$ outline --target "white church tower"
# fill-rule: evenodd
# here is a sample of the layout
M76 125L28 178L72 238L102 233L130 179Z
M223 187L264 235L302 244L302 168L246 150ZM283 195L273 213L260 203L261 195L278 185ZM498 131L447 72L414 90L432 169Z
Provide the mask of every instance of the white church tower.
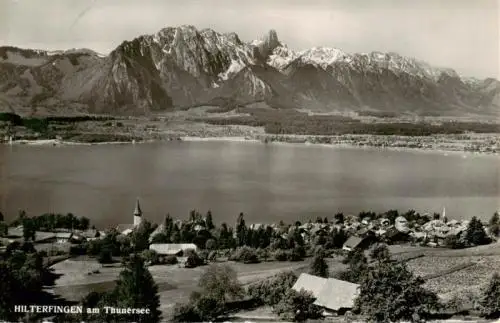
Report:
M142 221L142 213L139 202L139 199L137 199L135 208L134 213L134 223L133 221L134 227L135 227L139 226Z

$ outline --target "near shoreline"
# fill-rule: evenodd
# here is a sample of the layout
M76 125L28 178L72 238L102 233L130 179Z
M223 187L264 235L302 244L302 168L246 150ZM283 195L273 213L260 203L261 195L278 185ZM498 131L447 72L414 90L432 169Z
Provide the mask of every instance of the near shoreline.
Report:
M339 143L331 143L311 142L306 139L298 141L296 137L291 137L284 136L281 138L286 140L272 140L266 141L265 139L272 136L261 136L264 138L255 138L239 136L229 137L231 136L217 137L181 136L172 136L172 137L161 139L150 139L146 140L90 142L66 141L55 139L25 140L15 140L11 142L3 142L3 145L8 145L47 146L72 146L83 145L87 146L96 145L125 145L136 144L155 143L175 141L194 142L233 142L260 143L274 145L280 145L319 146L329 148L345 148L394 151L409 152L421 152L460 155L464 157L472 155L481 156L492 156L499 157L499 152L479 151L472 151L455 149L435 148L410 147L400 146L396 147L365 144ZM416 139L413 136L407 139Z

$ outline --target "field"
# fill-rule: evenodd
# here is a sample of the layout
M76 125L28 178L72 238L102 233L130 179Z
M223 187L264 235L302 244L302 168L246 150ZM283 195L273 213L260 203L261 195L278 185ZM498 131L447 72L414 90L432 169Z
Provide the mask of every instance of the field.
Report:
M463 250L455 250L402 246L390 246L392 254L397 257L411 258L407 262L409 269L426 280L425 287L434 291L445 301L457 296L470 295L476 298L491 276L496 271L500 272L500 243ZM104 266L89 258L83 257L62 261L52 266L56 274L61 274L54 287L52 292L69 300L78 301L90 291L106 291L112 289L122 268L121 264L108 265ZM178 265L157 265L148 267L159 289L161 309L165 318L169 316L175 303L186 301L192 291L196 290L199 277L206 268L205 266L191 269L182 268ZM285 270L293 270L299 273L306 271L309 265L310 259L302 262L264 262L257 264L246 264L231 262L223 262L230 265L237 273L239 281L244 285L264 279ZM237 313L239 318L259 317L263 319L270 318L273 313L259 309L254 311ZM347 265L341 264L341 258L331 258L327 260L331 274L345 269Z
M390 246L391 252L396 255L412 255L423 254L424 256L419 258L413 259L407 262L408 267L416 274L426 279L425 287L434 291L444 300L464 294L473 294L476 298L487 283L494 272L500 272L500 243L494 243L494 244L467 249L457 250L400 246Z
M72 301L78 301L90 291L106 291L114 288L114 283L122 269L120 264L105 266L98 264L95 260L82 258L63 261L52 266L56 274L62 274L51 292ZM158 265L148 267L159 289L161 309L165 316L169 315L175 303L186 301L192 291L196 290L198 280L206 266L190 269L186 269L176 265ZM238 274L238 279L244 285L264 279L285 270L303 270L308 267L308 262L264 262L257 264L246 264L227 262Z

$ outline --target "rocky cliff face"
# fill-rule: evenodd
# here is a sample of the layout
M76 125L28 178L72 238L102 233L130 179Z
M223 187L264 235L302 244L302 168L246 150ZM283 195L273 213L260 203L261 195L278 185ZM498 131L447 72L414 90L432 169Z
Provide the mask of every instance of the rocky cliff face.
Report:
M452 70L431 67L427 63L393 53L348 54L333 48L314 48L300 52L293 51L280 41L274 29L260 39L246 44L235 33L221 34L209 29L199 30L192 26L167 27L152 35L141 36L131 41L125 41L107 56L100 55L90 50L77 50L50 52L0 46L0 107L4 110L14 110L18 107L44 106L61 113L73 106L78 106L90 112L140 114L202 104L223 98L243 103L265 100L279 102L281 107L308 109L318 111L347 111L370 110L404 112L425 115L461 115L469 113L496 113L500 107L500 81L492 79L480 80L464 78Z

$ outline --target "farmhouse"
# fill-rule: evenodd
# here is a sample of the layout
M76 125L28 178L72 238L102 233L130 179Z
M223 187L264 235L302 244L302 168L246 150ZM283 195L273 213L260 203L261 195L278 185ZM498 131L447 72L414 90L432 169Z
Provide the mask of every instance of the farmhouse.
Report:
M159 243L157 244L151 244L149 248L150 250L154 250L158 255L182 256L187 250L192 250L196 251L197 249L196 245L191 243L183 244L173 244Z
M303 273L299 277L297 281L292 288L296 291L303 289L313 294L316 299L314 304L324 309L325 315L332 314L342 314L353 308L355 299L358 295L358 286L360 285L332 278L324 278Z
M370 236L363 237L363 238L355 236L351 236L344 244L342 249L347 251L351 251L357 249L365 250L366 249L372 244L374 243L376 239L375 237L370 235Z

